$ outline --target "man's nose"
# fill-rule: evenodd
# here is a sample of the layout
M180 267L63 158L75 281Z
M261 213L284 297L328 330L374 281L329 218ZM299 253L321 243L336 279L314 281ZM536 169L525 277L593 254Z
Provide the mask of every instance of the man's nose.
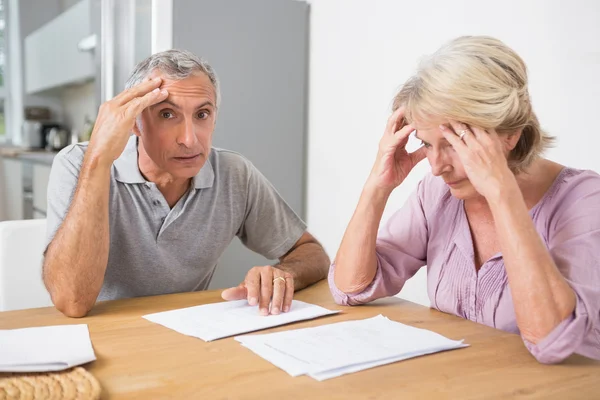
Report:
M189 148L193 147L197 140L195 133L194 125L192 121L187 118L179 134L177 139L177 143Z

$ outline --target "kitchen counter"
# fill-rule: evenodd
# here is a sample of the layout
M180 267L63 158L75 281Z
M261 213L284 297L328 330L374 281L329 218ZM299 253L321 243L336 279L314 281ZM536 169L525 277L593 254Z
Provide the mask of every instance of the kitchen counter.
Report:
M46 217L48 184L51 171L51 166L57 153L45 151L41 149L31 150L9 145L0 145L0 205L2 205L0 220L16 220Z
M8 145L0 145L0 157L4 157L9 158L16 159L28 162L42 164L46 165L51 166L54 158L57 153L58 152L54 152L42 150L27 150L17 147Z

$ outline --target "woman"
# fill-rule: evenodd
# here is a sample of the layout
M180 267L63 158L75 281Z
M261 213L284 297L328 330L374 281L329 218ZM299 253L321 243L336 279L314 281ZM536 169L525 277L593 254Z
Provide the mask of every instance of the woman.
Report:
M540 157L553 140L543 132L533 111L528 93L526 66L516 53L498 40L488 37L461 37L447 44L422 63L416 75L408 80L395 98L394 111L388 122L373 169L365 185L356 210L349 224L329 276L331 290L338 304L355 305L398 293L406 281L424 265L428 266L428 294L433 308L507 331L521 334L527 349L542 363L557 363L574 353L600 360L600 176L593 172L568 168ZM396 212L378 234L380 221L389 195L403 181L414 166L426 157L431 165L432 173L423 179L403 208ZM424 146L409 154L405 146L412 131Z

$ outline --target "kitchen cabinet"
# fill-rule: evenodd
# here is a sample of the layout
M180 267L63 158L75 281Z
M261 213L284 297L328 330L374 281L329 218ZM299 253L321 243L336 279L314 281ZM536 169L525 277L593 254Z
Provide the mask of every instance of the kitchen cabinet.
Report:
M85 82L94 78L94 55L85 49L79 50L80 43L87 44L87 50L93 48L94 39L92 35L91 22L90 0L82 0L26 37L25 42L25 81L26 93L31 94L69 84Z
M24 218L23 201L23 175L22 162L21 160L2 157L0 161L2 164L2 175L3 186L1 192L3 197L4 209L4 220L19 220Z
M46 218L47 202L47 191L51 168L51 164L40 162L35 162L27 159L22 155L16 158L10 157L0 157L0 208L0 220L17 220L34 218L39 219Z
M47 202L47 191L51 167L47 165L39 164L33 164L32 186L33 198L33 218L46 218Z
M33 213L33 219L46 219L46 214L42 212L40 212L36 210L34 210Z

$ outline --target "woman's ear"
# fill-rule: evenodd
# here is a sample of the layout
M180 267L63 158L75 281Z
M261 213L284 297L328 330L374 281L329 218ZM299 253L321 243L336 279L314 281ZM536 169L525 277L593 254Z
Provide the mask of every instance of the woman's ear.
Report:
M504 145L506 151L510 152L511 151L515 148L522 134L522 129L518 129L518 130L512 133L504 134L505 135L500 135L500 137Z

